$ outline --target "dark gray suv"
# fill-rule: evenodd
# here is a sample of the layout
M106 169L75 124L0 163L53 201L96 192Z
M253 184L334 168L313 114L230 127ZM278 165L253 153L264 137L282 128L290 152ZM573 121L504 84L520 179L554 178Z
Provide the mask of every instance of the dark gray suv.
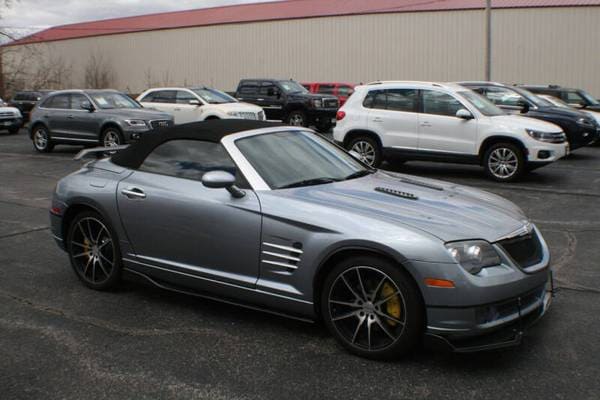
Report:
M29 128L30 137L36 150L40 152L51 152L55 144L92 145L99 144L106 147L115 146L139 139L144 134L156 128L167 127L173 125L173 118L171 114L143 108L140 104L123 93L113 90L69 90L53 92L32 110Z

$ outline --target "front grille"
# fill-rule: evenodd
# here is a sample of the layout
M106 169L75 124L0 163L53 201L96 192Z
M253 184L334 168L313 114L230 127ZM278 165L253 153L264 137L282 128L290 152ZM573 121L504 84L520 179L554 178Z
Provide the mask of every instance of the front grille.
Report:
M154 129L170 127L172 125L172 121L166 120L155 120L151 121L151 127Z
M512 299L479 307L476 310L476 319L478 324L484 324L488 323L511 316L517 315L536 303L541 301L543 299L546 292L546 288L544 284L534 290Z
M17 116L12 112L0 112L0 118L14 118Z
M542 261L543 255L541 243L534 229L531 233L519 237L503 240L498 243L521 268L528 268Z
M260 111L259 113L249 112L239 112L239 116L243 119L250 120L260 120Z
M337 108L339 107L339 103L337 99L323 99L323 107L326 108Z

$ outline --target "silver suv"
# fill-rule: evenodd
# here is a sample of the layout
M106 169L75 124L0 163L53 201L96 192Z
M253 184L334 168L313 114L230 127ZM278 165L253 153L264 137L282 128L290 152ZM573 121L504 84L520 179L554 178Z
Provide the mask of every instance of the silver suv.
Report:
M156 128L173 126L173 116L167 113L146 109L125 94L114 90L68 90L54 92L46 98L32 110L29 131L35 149L40 152L51 152L55 144L94 145L99 144L105 147L117 146L138 139L144 134Z

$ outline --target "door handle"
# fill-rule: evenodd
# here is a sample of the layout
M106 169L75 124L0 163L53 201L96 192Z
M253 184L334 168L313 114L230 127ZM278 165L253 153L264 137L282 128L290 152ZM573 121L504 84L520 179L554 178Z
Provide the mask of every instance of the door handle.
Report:
M431 127L432 125L428 122L422 122L420 125L420 126L425 127Z
M124 195L131 199L137 198L142 199L146 198L146 195L143 190L133 187L132 188L124 189L120 192Z
M379 117L375 117L374 119L373 117L373 122L381 122L385 121L383 119Z
M181 111L181 108L174 108L174 111Z

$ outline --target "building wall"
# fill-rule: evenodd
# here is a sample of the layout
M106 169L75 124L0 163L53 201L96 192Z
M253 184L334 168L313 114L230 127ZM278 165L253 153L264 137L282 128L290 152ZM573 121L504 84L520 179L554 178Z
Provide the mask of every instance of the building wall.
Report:
M457 80L479 80L484 78L484 12L480 10L408 13L336 17L226 25L112 35L101 37L76 39L36 45L39 51L62 57L72 68L69 86L83 86L85 66L92 54L101 55L115 69L115 88L137 93L152 85L204 84L227 90L234 90L240 78L253 77L293 78L300 81L338 81L361 82L383 79L450 81ZM600 97L600 41L594 39L600 37L600 7L578 7L493 10L493 56L492 79L511 83L552 83L586 88Z

